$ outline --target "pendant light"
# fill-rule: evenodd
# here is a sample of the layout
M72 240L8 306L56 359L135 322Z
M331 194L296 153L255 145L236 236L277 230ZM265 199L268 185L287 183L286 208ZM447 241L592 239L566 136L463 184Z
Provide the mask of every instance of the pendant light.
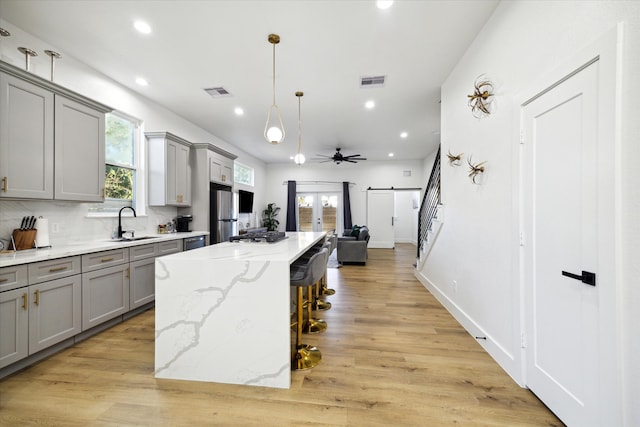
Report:
M294 93L298 99L298 149L297 153L294 158L294 162L299 165L302 165L306 160L304 155L302 154L301 149L302 140L301 135L301 107L300 109L301 98L304 94L300 91Z
M273 102L268 111L267 119L265 124L264 133L264 137L266 141L272 144L278 144L284 141L285 136L285 132L279 107L276 105L275 90L275 47L280 41L279 35L275 34L269 34L268 39L269 43L271 43L273 47L273 66L272 73L273 95ZM274 109L277 116L277 121L274 119L272 124L271 116Z

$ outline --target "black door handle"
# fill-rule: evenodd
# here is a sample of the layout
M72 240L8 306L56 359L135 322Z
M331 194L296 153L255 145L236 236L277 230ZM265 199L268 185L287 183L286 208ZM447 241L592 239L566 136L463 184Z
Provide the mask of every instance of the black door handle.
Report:
M579 280L588 285L592 286L596 286L596 274L591 272L583 271L582 270L582 275L579 275L571 273L564 271L562 271L562 275L568 277L578 280Z

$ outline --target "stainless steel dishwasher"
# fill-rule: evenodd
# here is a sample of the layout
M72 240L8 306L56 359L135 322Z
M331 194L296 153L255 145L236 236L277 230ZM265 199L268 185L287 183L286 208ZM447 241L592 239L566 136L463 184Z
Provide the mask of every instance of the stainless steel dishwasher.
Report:
M194 236L196 237L185 238L184 241L184 245L183 250L186 251L202 247L206 246L205 245L205 236Z

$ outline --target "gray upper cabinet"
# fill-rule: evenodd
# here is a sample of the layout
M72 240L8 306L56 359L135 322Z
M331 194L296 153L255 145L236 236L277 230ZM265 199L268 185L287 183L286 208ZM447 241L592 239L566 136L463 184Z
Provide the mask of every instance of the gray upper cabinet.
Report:
M168 132L149 132L145 133L148 143L149 165L149 193L148 198L150 206L191 206L191 174L190 157L191 143Z
M13 76L0 72L0 179L2 179L0 197L48 199L53 199L54 135L54 96L52 92Z
M105 113L113 109L0 60L0 151L0 198L53 199L92 202L104 200Z
M101 112L56 94L55 101L55 199L94 202L101 202L104 198L105 166L105 115Z

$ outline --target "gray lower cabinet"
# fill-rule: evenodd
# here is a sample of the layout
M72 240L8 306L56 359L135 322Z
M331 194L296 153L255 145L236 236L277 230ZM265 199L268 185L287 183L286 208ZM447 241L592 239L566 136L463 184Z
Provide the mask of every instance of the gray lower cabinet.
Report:
M129 310L129 263L92 271L82 274L82 330L84 331L125 313Z
M155 257L183 251L183 239L165 241L75 256L0 268L0 374L12 369L10 365L105 322L151 302L155 300Z
M46 281L0 293L0 368L7 366L19 360L73 336L81 332L81 274L76 274L49 281ZM61 267L51 266L52 262L34 263L34 268L55 269ZM30 277L36 282L38 277Z
M139 307L155 300L155 258L161 256L182 251L183 243L182 239L174 240L139 246L130 248L130 308L133 309Z
M7 366L27 356L28 354L28 294L27 288L21 288L0 293L0 368Z
M152 257L130 263L130 309L136 308L155 300L155 258Z
M50 346L71 337L81 332L81 275L76 275L28 286L29 294L29 355L33 354Z

